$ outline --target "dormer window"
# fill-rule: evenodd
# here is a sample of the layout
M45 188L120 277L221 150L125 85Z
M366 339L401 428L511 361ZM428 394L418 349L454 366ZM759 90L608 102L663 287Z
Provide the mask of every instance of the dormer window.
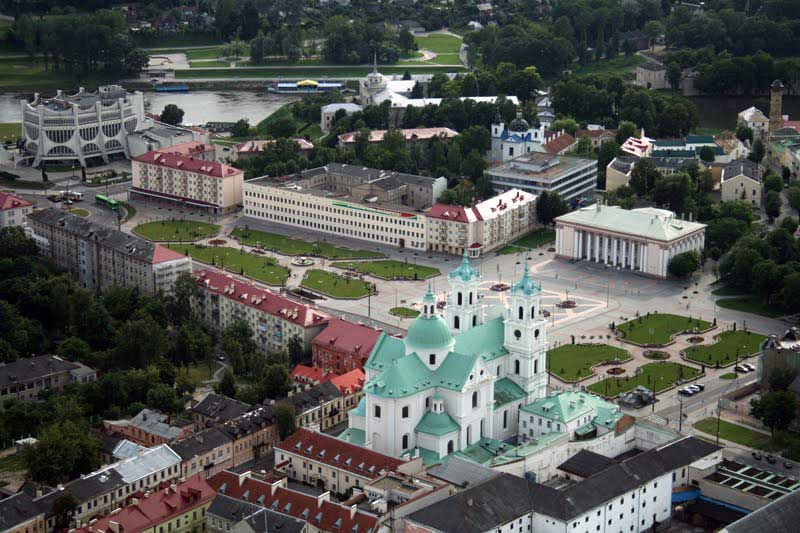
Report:
M435 353L431 353L430 355L429 353L429 364L431 365L435 365L436 363L436 355Z

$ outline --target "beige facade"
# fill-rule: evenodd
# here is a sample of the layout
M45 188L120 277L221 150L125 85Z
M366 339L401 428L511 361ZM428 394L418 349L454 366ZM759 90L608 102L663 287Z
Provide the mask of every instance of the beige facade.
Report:
M633 168L637 159L632 156L618 156L608 164L606 168L606 180L605 191L611 192L629 183Z
M573 260L584 260L635 271L657 278L666 278L669 261L676 255L693 250L700 252L704 246L705 224L677 219L672 212L654 208L625 210L617 206L602 206L597 204L567 214L555 219L556 227L556 256Z
M743 200L754 206L761 206L762 186L761 182L748 177L742 174L740 174L729 178L724 176L721 185L721 201Z

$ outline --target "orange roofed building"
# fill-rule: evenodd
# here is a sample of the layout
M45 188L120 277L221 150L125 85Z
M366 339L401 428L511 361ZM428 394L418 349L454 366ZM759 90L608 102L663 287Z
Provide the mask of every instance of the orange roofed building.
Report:
M332 318L325 329L311 341L313 367L339 375L364 366L381 332L371 327L353 323L342 319Z

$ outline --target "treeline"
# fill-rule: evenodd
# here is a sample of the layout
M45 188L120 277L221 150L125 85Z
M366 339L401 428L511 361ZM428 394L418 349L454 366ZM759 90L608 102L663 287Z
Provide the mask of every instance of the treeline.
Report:
M765 93L773 80L780 79L790 86L795 85L800 78L800 59L796 58L775 59L765 52L758 52L750 56L733 57L725 54L719 55L696 63L697 69L697 75L694 81L694 87L702 93L718 95L727 94L749 94Z

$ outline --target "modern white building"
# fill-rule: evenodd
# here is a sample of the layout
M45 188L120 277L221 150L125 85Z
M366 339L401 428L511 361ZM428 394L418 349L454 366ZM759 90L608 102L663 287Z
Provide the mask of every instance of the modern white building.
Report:
M639 272L657 278L666 278L669 261L676 255L693 250L700 252L704 246L705 224L679 219L670 211L651 207L629 210L616 206L605 206L598 203L555 218L556 236L556 256L572 260L585 260Z
M26 216L33 210L33 204L27 201L22 198L10 193L0 191L0 228L14 226L20 226L25 224Z
M593 198L597 183L597 161L554 154L531 151L486 170L486 174L490 179L495 191L505 191L515 188L537 196L545 192L557 192L564 200L573 203L583 200L588 202Z
M541 306L541 286L531 278L526 263L521 279L509 290L507 302L491 308L483 305L480 290L482 277L470 264L465 254L460 266L449 274L450 291L443 316L438 314L436 298L430 287L422 302L422 312L409 326L407 335L402 339L382 333L365 366L367 382L364 388L365 396L357 408L349 413L349 429L340 437L392 456L418 453L436 459L465 448L484 438L506 439L517 433L519 410L523 405L545 396L546 382L545 355L547 346L545 322Z
M82 167L87 166L87 159L100 158L106 163L115 156L130 157L125 136L145 127L144 95L138 91L130 93L118 85L100 86L97 92L88 92L82 87L75 95L66 95L59 90L54 98L43 98L37 92L32 102L21 100L22 118L22 131L25 152L33 157L33 166L37 166L46 161L74 163Z

